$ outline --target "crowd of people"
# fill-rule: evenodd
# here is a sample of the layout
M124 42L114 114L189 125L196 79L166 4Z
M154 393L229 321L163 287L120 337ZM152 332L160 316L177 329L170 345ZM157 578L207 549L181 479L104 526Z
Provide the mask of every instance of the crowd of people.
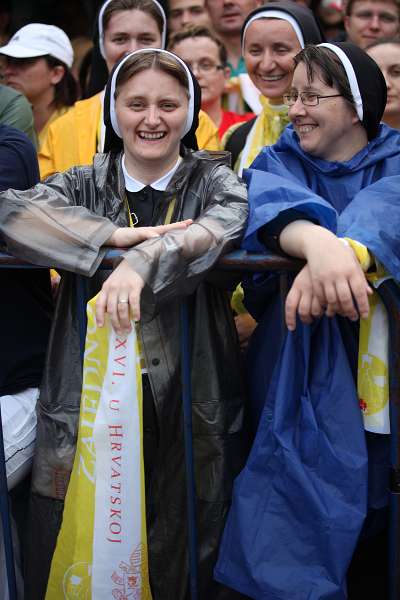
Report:
M77 275L86 276L85 301L96 297L95 324L102 331L109 321L121 346L134 330L137 336L142 422L140 445L144 460L146 550L136 550L115 568L127 572L127 580L113 573L113 597L161 600L187 600L191 595L181 374L180 301L186 298L189 318L199 600L274 599L356 600L367 597L389 598L388 564L390 451L390 395L398 376L397 339L400 268L400 5L398 0L334 0L308 3L285 0L170 0L168 7L156 0L105 0L96 16L93 44L82 61L79 75L74 70L74 45L63 30L52 24L28 23L4 41L0 55L0 249L38 267L30 269L0 268L4 307L1 318L0 399L19 600L104 599L112 596L98 583L95 553L83 566L64 544L72 507L75 521L87 519L73 498L76 473L87 470L76 451L82 441L95 458L98 438L82 438L83 410L98 411L84 399ZM223 255L239 246L251 253L274 253L298 260L298 271L290 275L285 299L277 272L220 274L215 268ZM3 542L0 528L0 600L9 600ZM124 249L112 270L98 268L109 246ZM123 501L113 492L114 515ZM387 304L387 288L395 299Z

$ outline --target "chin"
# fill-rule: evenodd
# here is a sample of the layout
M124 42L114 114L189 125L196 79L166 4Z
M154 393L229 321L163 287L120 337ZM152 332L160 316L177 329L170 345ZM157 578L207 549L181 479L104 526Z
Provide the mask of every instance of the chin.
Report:
M288 89L287 82L284 86L280 81L279 85L260 86L259 89L263 96L269 99L281 99L283 95Z

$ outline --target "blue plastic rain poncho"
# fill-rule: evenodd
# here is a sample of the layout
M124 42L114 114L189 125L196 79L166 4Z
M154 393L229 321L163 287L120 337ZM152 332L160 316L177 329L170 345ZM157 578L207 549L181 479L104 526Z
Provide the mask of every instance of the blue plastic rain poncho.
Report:
M346 596L346 573L365 519L368 501L377 510L387 503L387 436L378 436L382 443L371 450L377 439L367 439L368 453L354 384L357 350L357 326L339 317L332 319L323 318L311 326L299 325L294 333L283 335L277 279L273 273L253 276L246 289L249 306L260 322L252 341L248 357L248 371L254 422L260 426L247 465L236 481L232 506L227 522L215 575L218 580L258 600L344 600ZM264 149L244 175L249 188L250 216L244 247L250 251L266 251L257 236L257 230L293 209L341 236L347 236L366 245L395 279L400 279L400 134L382 124L377 136L348 162L340 163L321 160L303 152L290 125L275 145Z

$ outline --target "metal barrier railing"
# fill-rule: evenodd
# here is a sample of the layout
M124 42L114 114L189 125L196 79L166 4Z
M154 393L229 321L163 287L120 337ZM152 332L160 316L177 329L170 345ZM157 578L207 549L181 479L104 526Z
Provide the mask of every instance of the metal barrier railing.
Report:
M189 349L190 345L187 304L184 299L181 304L180 330L182 361L182 370L181 374L185 445L187 502L189 542L190 580L191 600L198 600L196 498L193 458L190 369ZM288 287L288 273L297 271L303 265L301 261L271 253L261 254L250 254L242 250L237 250L221 258L214 269L225 271L252 272L273 271L279 274L281 299L284 303ZM17 600L12 540L10 523L5 460L1 421L1 406L0 409L0 503L10 600ZM390 574L391 600L397 600L400 596L400 543L396 543L400 527L400 484L391 486L392 498L392 521L391 541ZM79 326L82 354L83 354L86 331L86 278L78 275L77 298ZM0 253L0 268L16 268L21 269L38 268L37 266L25 263L10 255ZM397 427L392 427L391 439L393 471L399 475L400 456L398 458ZM123 250L110 249L102 261L100 269L111 269L115 259L123 254ZM397 422L397 407L392 407L390 418Z

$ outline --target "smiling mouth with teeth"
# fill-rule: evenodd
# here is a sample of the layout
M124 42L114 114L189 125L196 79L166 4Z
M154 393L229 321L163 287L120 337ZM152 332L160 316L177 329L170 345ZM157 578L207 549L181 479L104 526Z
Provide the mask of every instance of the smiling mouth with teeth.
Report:
M260 74L259 76L262 81L271 82L278 81L282 79L285 75L282 74L282 75L269 76L263 75Z
M139 132L138 135L140 139L147 140L159 140L165 137L166 136L166 132L153 132L155 133L147 132Z
M296 129L299 133L304 134L308 133L312 131L316 128L316 125L298 125L297 124Z

